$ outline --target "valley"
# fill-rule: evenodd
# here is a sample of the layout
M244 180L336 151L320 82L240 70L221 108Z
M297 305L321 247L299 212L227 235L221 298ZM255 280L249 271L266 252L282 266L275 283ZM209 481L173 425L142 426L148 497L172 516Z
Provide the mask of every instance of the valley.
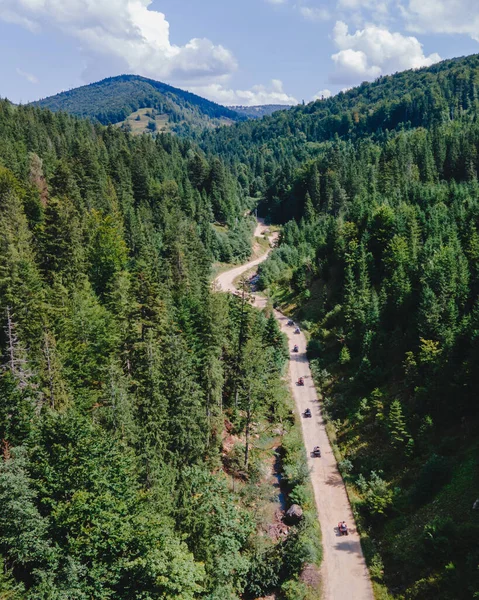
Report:
M327 435L319 396L316 390L307 359L307 342L303 333L295 334L295 326L288 325L289 319L275 309L274 313L283 333L287 336L290 353L290 360L288 372L290 388L295 401L297 418L300 419L307 461L314 493L316 507L322 534L323 558L321 569L321 581L322 597L338 600L373 600L373 593L365 561L362 552L360 539L344 485ZM238 293L234 281L244 273L249 272L267 259L267 252L262 257L219 275L215 281L218 290ZM264 296L253 293L253 305L259 309L264 308L267 302ZM348 523L349 533L348 537L340 536L337 524L344 519ZM255 232L255 237L261 237L269 228L260 221ZM312 449L318 445L321 449L321 457L317 458L312 455ZM312 419L306 419L302 416L307 408L312 412ZM300 387L296 384L301 376L305 379L305 387ZM278 236L270 236L270 244L274 244ZM293 345L298 345L298 353L292 353Z
M0 598L16 600L318 600L320 582L323 600L470 600L479 594L479 465L478 461L479 263L479 55L471 55L385 76L329 97L277 111L274 104L237 111L164 83L136 75L112 77L25 105L0 99ZM296 506L287 526L280 509ZM345 519L350 535L340 537L337 527ZM245 278L257 273L251 296ZM275 97L284 98L281 82L275 82ZM228 91L224 98L257 97ZM310 454L319 444L321 457Z

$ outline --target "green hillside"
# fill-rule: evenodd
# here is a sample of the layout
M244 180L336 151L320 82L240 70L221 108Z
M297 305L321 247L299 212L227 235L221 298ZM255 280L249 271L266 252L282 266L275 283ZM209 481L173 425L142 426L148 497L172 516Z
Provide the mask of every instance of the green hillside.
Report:
M390 131L403 128L430 127L449 119L456 119L460 112L476 106L479 62L479 55L473 55L469 57L444 61L428 68L381 77L373 83L366 83L331 98L293 107L286 111L281 111L262 119L238 124L231 128L203 134L203 147L214 153L220 154L231 163L244 163L253 174L261 177L264 170L280 178L283 171L296 167L321 150L319 143L337 138L355 140L362 137L381 136Z
M308 336L311 367L322 397L327 426L355 513L378 600L471 600L479 595L479 54L377 79L334 97L217 129L216 124L243 119L230 110L156 82L132 76L114 78L42 101L60 115L35 106L18 107L0 101L0 345L3 361L0 377L0 597L16 599L250 600L274 593L279 600L306 599L303 566L317 564L320 554L311 514L282 540L270 540L260 506L271 501L271 488L265 486L261 451L286 432L279 455L292 499L311 510L307 467L282 380L286 351L276 321L236 298L210 292L213 262L247 262L251 252L252 208L281 228L280 242L259 270L259 284L279 308L299 322ZM123 129L158 131L156 136L134 136L113 123L126 123Z
M343 473L361 524L365 549L379 598L430 600L467 600L479 594L479 513L478 406L479 254L479 56L443 62L430 68L384 77L338 96L202 136L204 149L220 154L231 165L246 193L258 198L263 215L284 225L280 245L260 268L260 282L278 305L302 322L310 337L309 351Z
M84 86L43 99L32 104L57 112L61 111L82 117L93 119L105 125L123 122L133 113L141 109L153 109L159 115L168 117L169 129L180 130L187 128L213 127L222 124L227 124L245 119L234 111L193 94L157 81L134 75L122 75L103 80L99 82Z

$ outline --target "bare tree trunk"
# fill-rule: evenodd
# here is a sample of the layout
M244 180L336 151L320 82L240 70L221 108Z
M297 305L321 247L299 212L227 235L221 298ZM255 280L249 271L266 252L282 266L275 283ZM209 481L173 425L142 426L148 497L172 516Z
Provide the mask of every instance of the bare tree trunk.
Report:
M49 379L50 399L51 407L54 411L55 407L55 398L53 378L51 360L51 355L49 342L47 333L45 330L44 336L45 344L44 353L47 363L48 381Z
M245 447L245 470L249 469L248 468L249 459L250 441L250 437L251 415L251 386L250 384L248 394L247 417L246 424Z
M238 343L238 348L236 362L236 370L235 393L235 408L238 409L238 404L239 392L238 388L239 384L240 368L240 362L241 352L243 344L244 330L245 294L245 279L243 278L241 282L242 286L242 301L241 306L240 329Z
M7 334L8 338L9 368L13 375L17 374L16 373L15 360L15 353L14 346L15 348L16 337L14 331L14 327L11 316L10 308L7 306Z

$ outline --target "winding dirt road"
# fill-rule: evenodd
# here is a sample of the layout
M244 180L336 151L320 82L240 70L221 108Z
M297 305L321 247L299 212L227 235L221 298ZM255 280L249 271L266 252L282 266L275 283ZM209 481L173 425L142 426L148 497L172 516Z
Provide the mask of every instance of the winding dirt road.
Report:
M300 352L291 354L289 373L292 390L298 412L301 416L302 432L308 458L318 515L322 532L323 560L321 571L323 600L374 600L372 588L351 509L344 484L338 470L336 461L327 435L318 397L311 374L306 354L306 340L303 334L294 334L294 328L287 325L288 319L276 310L275 316L279 322L282 330L288 337L290 348L297 344ZM262 257L221 274L215 281L217 288L222 291L235 292L234 280L243 273L249 271L267 258L268 251ZM340 537L337 530L338 521L346 520L350 528L350 535ZM266 298L255 294L254 299L255 306L262 309L266 304ZM267 228L260 220L254 235L262 237ZM321 458L312 458L311 451L316 444L320 446L322 454ZM313 418L309 419L302 416L306 408L310 408ZM305 381L304 387L300 387L295 384L302 375Z

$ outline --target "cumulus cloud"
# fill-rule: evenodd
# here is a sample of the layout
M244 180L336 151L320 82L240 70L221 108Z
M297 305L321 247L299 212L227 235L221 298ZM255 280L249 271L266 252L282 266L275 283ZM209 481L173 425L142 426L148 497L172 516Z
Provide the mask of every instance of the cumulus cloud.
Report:
M300 14L306 19L312 21L325 21L330 18L330 14L327 8L322 7L318 7L300 6L299 9Z
M317 92L318 93L313 96L313 101L325 99L332 97L333 93L328 89L324 89Z
M269 86L261 85L255 85L249 90L236 90L227 88L218 83L214 83L203 86L195 86L189 90L221 104L233 106L240 105L251 106L269 104L276 104L293 105L298 104L297 99L285 92L282 81L273 78Z
M479 5L477 0L435 0L409 0L406 6L402 6L402 12L407 22L408 30L416 32L427 33L465 34L479 42Z
M34 75L19 68L16 68L16 70L17 74L24 78L30 83L35 84L39 83L39 79Z
M83 49L90 58L101 55L123 60L126 70L155 78L182 81L215 78L231 74L238 66L231 52L207 39L194 38L182 47L171 43L168 22L162 12L150 10L151 0L110 0L106 1L92 0L1 0L0 5L0 18L9 22L14 22L34 30L46 26L54 26L63 32L80 40Z
M331 56L336 66L335 72L331 74L331 80L336 83L347 84L354 84L366 80L375 78L382 74L393 73L398 71L429 66L442 59L436 52L426 57L423 51L422 44L414 37L391 32L386 28L370 24L352 34L349 33L348 27L343 21L337 21L333 33L333 40L339 51Z

